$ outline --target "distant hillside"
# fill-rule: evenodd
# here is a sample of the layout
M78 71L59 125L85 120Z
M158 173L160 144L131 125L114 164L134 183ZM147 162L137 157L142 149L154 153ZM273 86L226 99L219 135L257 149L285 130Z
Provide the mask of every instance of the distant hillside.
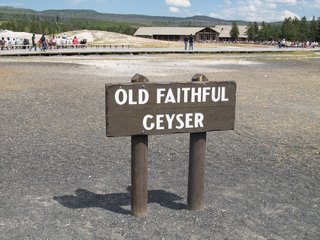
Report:
M108 21L125 23L129 23L137 27L142 26L210 26L227 24L231 24L232 21L213 18L205 16L196 16L183 18L173 17L151 16L145 15L125 14L121 14L101 13L91 10L54 10L36 11L28 9L8 7L3 7L3 5L0 9L0 21L6 21L11 20L14 18L18 19L22 19L28 16L32 16L46 18L46 17L53 18L61 20L80 19L85 20ZM240 25L246 25L248 22L240 21L235 21Z
M75 30L85 30L105 31L129 35L133 35L139 27L206 27L214 27L217 25L231 25L233 21L219 19L206 16L195 16L182 18L174 17L155 16L128 14L121 14L101 13L91 10L53 10L37 11L26 9L0 6L0 29L5 29L17 32L24 32L50 35ZM286 18L283 22L267 23L250 23L243 21L235 21L239 26L244 25L248 26L247 32L249 41L269 41L283 39L301 42L312 41L320 41L320 17L316 20L315 16L311 21L307 21L306 17L302 17L300 20L296 18Z

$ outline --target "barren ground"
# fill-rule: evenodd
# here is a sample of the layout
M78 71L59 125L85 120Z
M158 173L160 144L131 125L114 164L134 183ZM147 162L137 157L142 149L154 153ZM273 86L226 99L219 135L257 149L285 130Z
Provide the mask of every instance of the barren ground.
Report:
M320 240L320 80L320 60L318 54L286 55L202 55L120 56L55 57L5 58L0 59L0 217L0 239L182 239L265 240ZM211 80L234 80L237 84L236 126L234 131L208 132L205 185L205 209L194 212L186 211L189 134L180 134L149 137L149 193L148 216L141 219L130 216L130 138L105 138L104 83L128 82L135 72L143 73L151 82L190 81L192 76L199 72L204 74Z

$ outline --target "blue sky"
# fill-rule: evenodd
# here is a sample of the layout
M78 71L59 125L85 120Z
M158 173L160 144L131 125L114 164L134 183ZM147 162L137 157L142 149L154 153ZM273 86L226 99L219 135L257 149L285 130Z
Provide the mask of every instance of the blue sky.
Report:
M162 16L173 16L184 17L196 15L202 15L231 20L264 21L270 22L282 20L286 17L295 16L300 17L305 16L310 20L314 15L320 18L320 0L240 0L236 1L232 0L36 0L0 0L0 5L7 5L32 9L36 10L59 9L90 9L105 13L140 14Z

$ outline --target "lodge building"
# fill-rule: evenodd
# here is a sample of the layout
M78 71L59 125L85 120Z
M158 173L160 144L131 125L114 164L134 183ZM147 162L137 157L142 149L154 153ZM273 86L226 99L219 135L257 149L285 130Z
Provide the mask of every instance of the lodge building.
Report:
M214 27L141 27L135 32L134 36L147 38L160 40L171 41L183 41L184 37L192 34L196 42L208 42L227 41L231 40L230 32L232 27L231 25L218 25ZM238 26L239 30L239 40L243 41L247 41L247 36L246 32L247 26Z

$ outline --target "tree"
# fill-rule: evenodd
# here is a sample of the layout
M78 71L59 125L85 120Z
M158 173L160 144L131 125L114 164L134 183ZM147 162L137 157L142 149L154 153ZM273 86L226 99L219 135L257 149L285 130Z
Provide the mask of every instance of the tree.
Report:
M230 31L230 36L232 41L234 41L238 40L239 36L239 29L236 22L233 22L232 25L232 27Z
M316 41L319 42L320 42L320 17L318 17L317 26Z
M255 20L254 24L253 29L254 27L253 33L254 31L254 40L257 41L258 39L259 27L257 22Z
M250 21L248 25L247 24L247 29L246 33L248 37L249 42L250 41L254 41L256 33L255 34L254 27L254 26Z
M313 42L316 41L317 29L317 22L315 18L315 17L314 15L309 25L309 40Z
M270 24L266 24L265 22L262 22L261 26L261 30L260 28L258 35L258 39L261 41L265 41L273 39L272 38L271 33L271 29Z
M281 36L281 25L270 25L270 29L271 39L275 40L279 40Z
M295 33L293 21L291 17L287 18L286 17L282 25L282 38L284 38L288 40L294 40L295 36Z
M301 41L305 41L309 40L309 25L307 21L306 17L302 17L300 23L298 23L299 27L298 28L298 32L296 34L297 36L295 40Z

